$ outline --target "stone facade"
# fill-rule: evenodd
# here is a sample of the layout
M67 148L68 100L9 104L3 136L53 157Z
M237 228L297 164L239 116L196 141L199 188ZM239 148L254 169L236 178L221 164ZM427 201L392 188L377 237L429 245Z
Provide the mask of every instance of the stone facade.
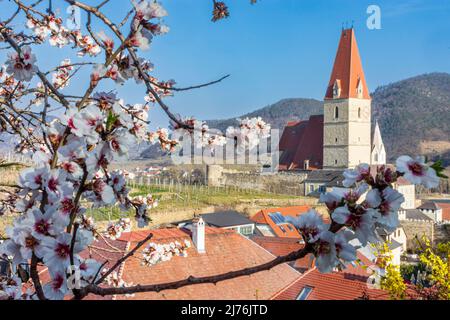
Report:
M353 168L362 163L371 163L371 100L350 98L341 100L326 100L324 104L324 169L338 169Z
M423 236L427 236L426 237L433 241L435 240L435 226L433 221L409 220L402 220L401 225L406 235L407 240L406 245L407 243L407 250L413 250L417 249L417 243L415 239L416 235L419 239Z
M212 187L221 186L222 182L223 171L223 167L219 165L208 165L206 171L207 178L207 182L208 186L214 186Z
M258 190L282 194L295 195L299 196L304 195L304 185L303 183L307 176L307 174L302 172L292 173L279 173L275 175L266 175L258 173L245 172L241 172L234 170L229 170L217 165L209 165L207 168L207 180L209 186L232 186L247 189Z

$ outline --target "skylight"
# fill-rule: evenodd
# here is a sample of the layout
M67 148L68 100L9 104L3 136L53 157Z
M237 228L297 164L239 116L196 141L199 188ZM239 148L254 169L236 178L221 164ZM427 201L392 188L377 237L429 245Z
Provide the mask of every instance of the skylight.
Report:
M269 213L269 216L275 224L284 224L286 223L285 218L281 213L277 212L273 213Z
M314 289L311 287L305 286L302 290L298 296L296 300L306 300L312 291Z

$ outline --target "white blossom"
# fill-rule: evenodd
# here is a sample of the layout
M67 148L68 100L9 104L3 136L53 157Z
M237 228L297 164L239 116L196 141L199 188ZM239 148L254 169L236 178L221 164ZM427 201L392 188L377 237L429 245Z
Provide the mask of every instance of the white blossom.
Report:
M439 184L439 178L436 173L434 169L429 167L425 163L425 157L417 157L415 160L408 156L402 156L397 159L396 164L398 172L404 173L404 178L414 184L421 184L428 188L436 188Z
M37 68L34 64L36 61L36 57L31 51L31 46L22 46L20 55L15 51L8 54L9 59L6 63L7 67L7 72L13 75L16 80L20 81L30 81L37 70Z
M323 219L318 212L313 209L304 214L300 214L297 218L291 217L286 217L286 221L292 223L302 234L307 240L307 241L312 243L316 241L321 233L322 232L328 229L328 225L324 223Z

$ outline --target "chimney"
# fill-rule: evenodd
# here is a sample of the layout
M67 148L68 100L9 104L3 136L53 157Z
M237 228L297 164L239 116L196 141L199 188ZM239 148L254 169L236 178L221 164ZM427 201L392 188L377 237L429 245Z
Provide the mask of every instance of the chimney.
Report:
M200 217L193 221L192 235L192 239L194 244L197 249L198 253L205 253L205 225L204 220Z
M406 220L406 210L402 208L401 207L398 211L398 220Z
M306 160L304 160L304 170L309 170L310 168L310 160L308 159Z

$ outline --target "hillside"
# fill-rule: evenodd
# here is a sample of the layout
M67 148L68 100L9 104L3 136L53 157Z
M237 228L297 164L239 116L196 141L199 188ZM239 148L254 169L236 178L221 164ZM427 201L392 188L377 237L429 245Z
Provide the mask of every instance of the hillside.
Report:
M284 99L276 103L250 113L240 116L240 118L260 116L274 128L283 128L288 121L299 119L307 119L310 115L317 114L321 114L323 105L322 101L320 101L313 99L291 98L289 99ZM237 126L236 118L230 118L232 119L220 120L207 120L209 127L219 129L224 132L228 126Z
M447 165L450 164L450 74L444 73L432 73L408 79L378 88L372 95L373 99L373 117L379 120L388 154L390 158L403 154L425 154L435 157L441 155L446 159Z

